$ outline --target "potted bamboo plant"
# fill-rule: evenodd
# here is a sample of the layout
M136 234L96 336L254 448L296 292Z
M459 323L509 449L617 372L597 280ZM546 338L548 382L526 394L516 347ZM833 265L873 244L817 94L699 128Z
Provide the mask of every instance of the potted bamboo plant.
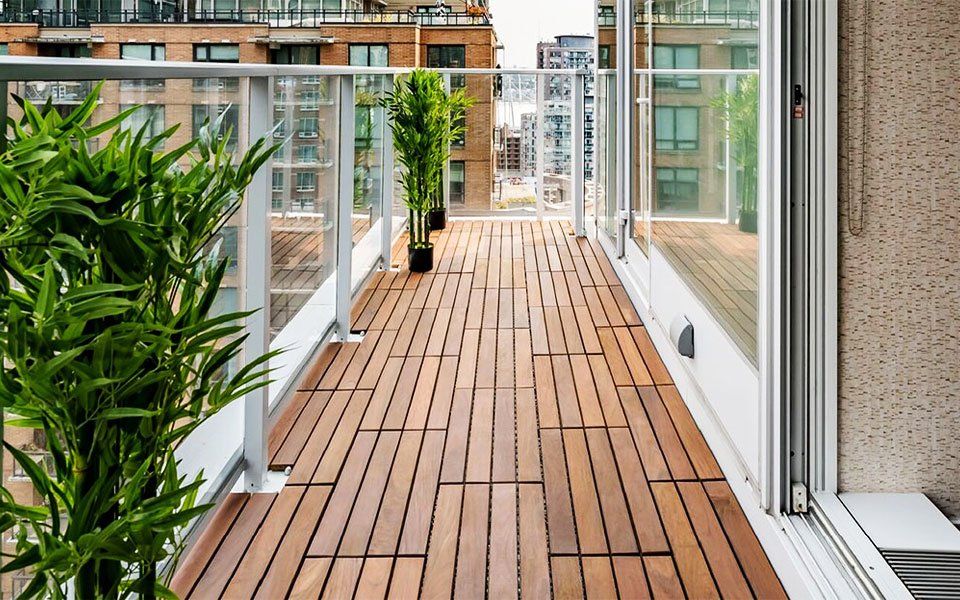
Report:
M122 125L134 108L95 126L90 121L98 105L99 87L65 118L50 104L38 108L18 98L22 118L9 120L9 134L0 158L0 406L11 419L5 425L42 430L53 468L45 469L9 442L3 445L30 479L42 505L21 505L7 489L0 487L0 534L16 543L13 555L4 559L3 572L25 570L32 578L20 598L75 598L173 597L166 584L182 548L182 527L211 508L195 503L203 478L185 478L173 450L191 433L226 405L265 384L267 357L250 356L246 367L233 366L243 346L245 312L218 313L216 306L232 258L221 253L222 229L239 209L245 188L274 150L258 140L243 157L228 152L232 131L219 136L223 117L202 127L198 138L164 153L177 127L150 138L148 124L136 131ZM93 139L101 142L96 153L87 149ZM166 575L158 569L163 563L172 566Z
M442 76L438 73L417 69L404 79L398 79L392 92L387 93L382 102L389 118L397 159L403 167L402 182L404 201L409 213L409 269L414 272L427 272L433 269L433 245L430 241L430 215L437 207L436 203L441 194L444 168L450 157L450 144L454 136L463 132L461 123L466 109L472 103L462 90L449 95L445 90Z

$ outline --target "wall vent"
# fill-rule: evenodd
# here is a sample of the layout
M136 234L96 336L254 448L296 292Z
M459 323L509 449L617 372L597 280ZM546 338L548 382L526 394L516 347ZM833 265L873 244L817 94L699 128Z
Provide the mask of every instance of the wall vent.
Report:
M924 494L869 494L845 493L840 495L841 500L910 593L919 600L960 600L960 532Z
M882 555L910 592L919 600L960 600L960 553L927 552L886 550L881 550Z

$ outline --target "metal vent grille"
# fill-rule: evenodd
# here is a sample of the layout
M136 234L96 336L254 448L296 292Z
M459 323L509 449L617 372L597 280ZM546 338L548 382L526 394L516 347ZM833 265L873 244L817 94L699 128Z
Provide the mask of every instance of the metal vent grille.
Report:
M919 600L960 600L960 553L907 551L899 550L880 550L883 556L911 593Z

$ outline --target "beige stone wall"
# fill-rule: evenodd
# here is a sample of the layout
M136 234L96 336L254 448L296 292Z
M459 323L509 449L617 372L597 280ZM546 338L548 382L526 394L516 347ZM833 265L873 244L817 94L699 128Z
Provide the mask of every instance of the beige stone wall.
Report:
M960 141L960 13L957 2L921 2L917 0L841 0L840 5L840 241L839 388L840 490L848 491L924 492L953 518L960 518Z

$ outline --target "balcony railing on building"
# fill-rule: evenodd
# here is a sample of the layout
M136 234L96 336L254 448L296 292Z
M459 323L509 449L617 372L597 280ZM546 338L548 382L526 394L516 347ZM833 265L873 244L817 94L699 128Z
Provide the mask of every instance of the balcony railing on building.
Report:
M267 25L274 28L313 28L324 25L339 24L366 24L440 26L491 26L490 17L484 13L450 12L441 15L433 12L402 10L367 11L346 9L274 8L259 8L176 10L172 5L156 4L148 8L121 10L95 8L69 10L47 9L19 10L9 6L0 12L0 22L11 23L36 24L47 27L86 27L96 24L183 24L187 23L226 24L238 23Z

